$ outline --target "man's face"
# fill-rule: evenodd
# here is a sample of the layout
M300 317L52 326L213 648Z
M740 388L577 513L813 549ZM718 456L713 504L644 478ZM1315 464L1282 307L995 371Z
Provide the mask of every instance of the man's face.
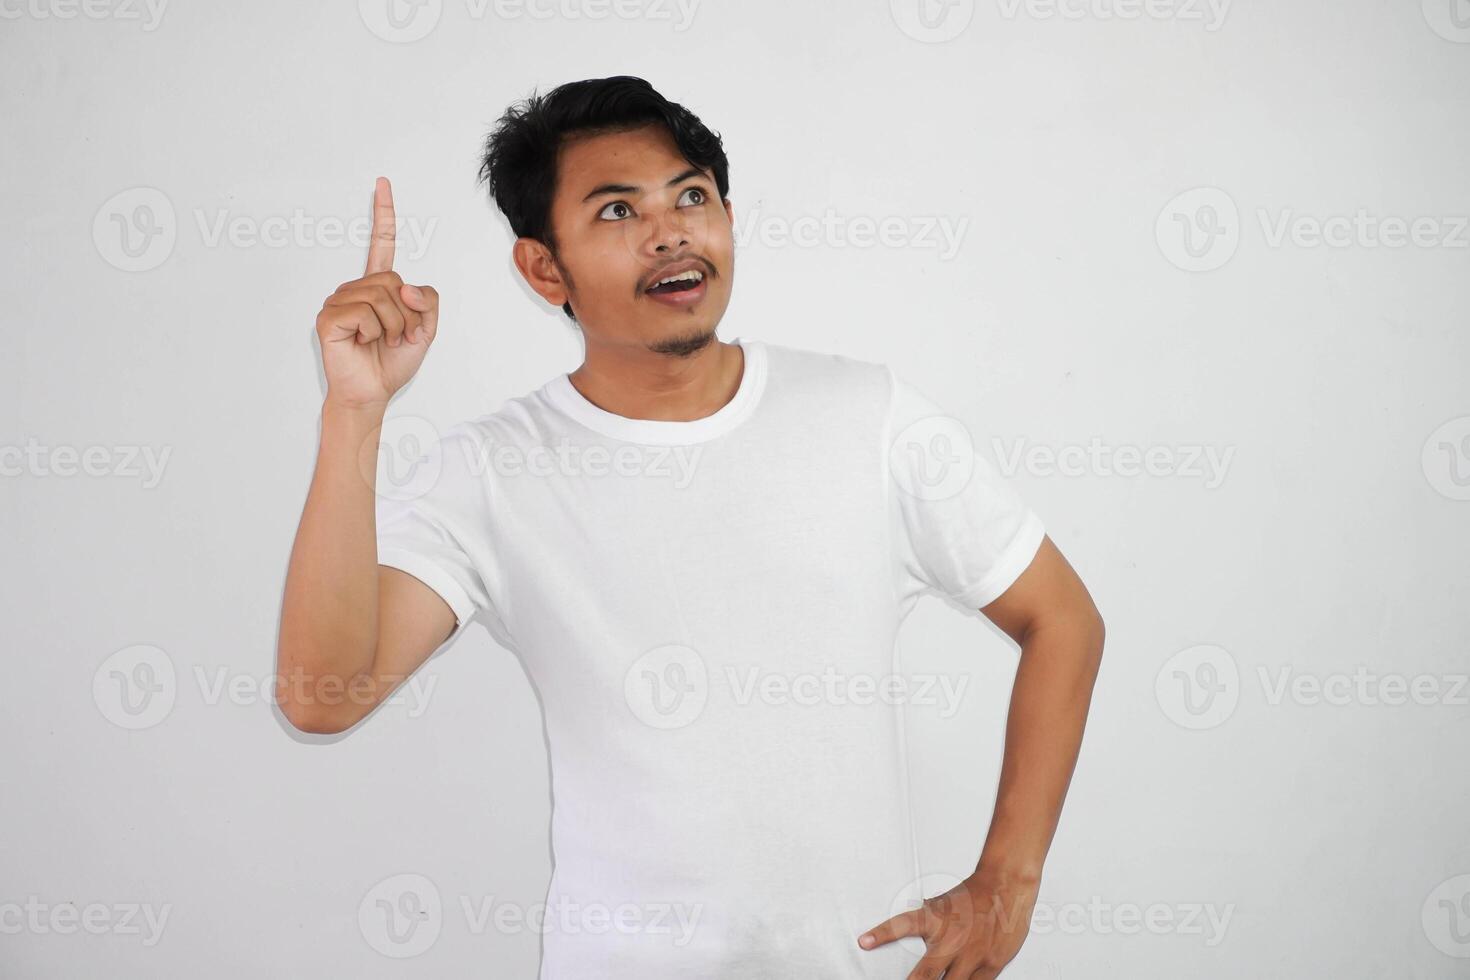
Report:
M589 344L638 347L669 353L688 353L711 339L729 301L733 275L733 208L721 201L710 171L695 168L679 154L673 139L662 126L652 125L625 132L574 138L562 147L550 223L559 250L553 260L540 244L524 239L517 243L516 263L536 291L556 306L569 301ZM658 281L689 270L694 274L681 282L656 288Z

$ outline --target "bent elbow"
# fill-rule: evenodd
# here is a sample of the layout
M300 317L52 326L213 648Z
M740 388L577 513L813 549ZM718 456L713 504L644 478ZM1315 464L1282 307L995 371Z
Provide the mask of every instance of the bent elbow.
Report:
M1098 660L1102 657L1106 636L1106 624L1094 605L1087 629L1088 645Z

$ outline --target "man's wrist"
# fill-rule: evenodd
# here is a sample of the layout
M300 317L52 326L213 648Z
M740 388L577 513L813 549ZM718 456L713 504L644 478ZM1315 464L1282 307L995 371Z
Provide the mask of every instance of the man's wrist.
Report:
M367 424L376 426L381 424L386 416L388 402L353 403L345 402L328 396L323 402L321 412L323 423L342 421L355 425Z
M1044 856L1037 856L1011 849L996 847L983 850L975 869L975 873L1020 883L1034 884L1039 882L1043 871Z

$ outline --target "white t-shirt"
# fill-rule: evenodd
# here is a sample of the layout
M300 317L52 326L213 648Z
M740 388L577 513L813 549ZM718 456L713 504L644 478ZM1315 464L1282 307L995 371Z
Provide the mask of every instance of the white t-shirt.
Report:
M687 422L630 419L605 411L581 397L566 375L446 432L408 487L379 487L378 560L425 581L455 611L457 637L475 616L523 662L542 702L551 758L553 872L547 897L541 980L648 980L655 977L903 978L918 959L911 941L863 951L856 936L917 902L919 870L909 802L901 704L908 698L895 656L896 631L920 594L934 591L976 609L999 597L1029 564L1044 536L1042 521L974 448L966 428L878 363L737 338L746 359L734 398L709 417Z

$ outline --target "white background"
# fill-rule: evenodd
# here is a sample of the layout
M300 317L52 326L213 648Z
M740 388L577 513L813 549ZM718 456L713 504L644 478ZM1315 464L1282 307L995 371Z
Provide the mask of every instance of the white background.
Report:
M285 564L313 465L323 384L312 322L325 294L361 272L364 248L335 236L331 225L365 218L375 175L393 179L402 228L398 269L443 293L440 339L392 411L449 423L490 410L579 362L577 334L514 275L508 228L474 181L481 139L508 102L572 79L637 73L721 132L731 160L739 284L720 333L883 360L969 424L992 459L1022 450L1014 480L1093 591L1110 631L1081 761L1048 863L1034 933L1005 976L1023 978L1445 977L1470 972L1467 555L1470 551L1470 230L1470 6L1463 0L1312 2L936 2L925 25L911 3L631 2L621 9L430 0L387 21L385 2L125 5L0 1L0 101L6 126L0 259L5 662L0 844L0 974L7 976L533 976L540 938L530 928L476 923L481 906L534 909L549 875L547 762L536 701L519 665L478 623L416 675L427 701L386 705L343 738L298 735L260 692L271 676ZM901 649L915 668L969 679L957 710L914 711L914 779L924 869L947 883L972 869L990 816L1015 648L982 619L929 600L905 625ZM417 956L393 958L364 926L406 875L423 875L444 906ZM1158 447L1152 472L1118 472L1112 453ZM814 238L782 240L791 223L830 216ZM252 236L296 215L303 230L265 243ZM96 933L68 925L68 909L92 906ZM92 473L63 474L68 454L91 451ZM861 244L865 223L887 223L889 244ZM1044 463L1048 451L1082 463L1063 472ZM930 226L961 231L951 249Z

